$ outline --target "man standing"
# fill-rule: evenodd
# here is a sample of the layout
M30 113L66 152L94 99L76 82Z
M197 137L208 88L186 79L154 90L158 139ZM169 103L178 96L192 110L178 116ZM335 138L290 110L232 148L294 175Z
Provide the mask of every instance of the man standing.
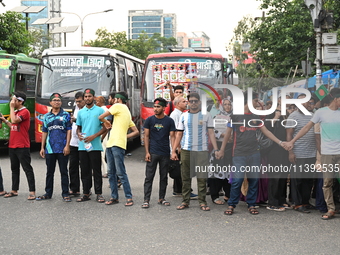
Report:
M188 208L190 203L191 183L192 177L197 175L198 197L201 211L210 211L210 209L207 205L206 198L206 189L207 171L203 170L209 166L208 157L208 135L215 151L217 151L217 145L214 133L213 121L209 113L207 115L203 115L201 111L201 103L199 94L193 92L188 95L190 111L182 114L177 129L175 142L172 148L171 160L179 160L176 151L181 141L181 173L183 185L182 186L182 195L183 199L181 205L177 207L177 210L182 210Z
M105 204L110 205L119 203L117 181L117 176L118 176L122 184L127 202L126 200L125 206L132 206L133 202L130 184L129 182L124 163L124 159L127 142L127 138L131 138L140 134L131 118L131 114L126 104L128 97L127 92L118 92L115 96L115 101L114 105L110 107L109 111L104 113L99 116L99 120L102 121L107 129L112 128L108 142L106 152L109 175L109 180L111 191L111 199ZM112 125L105 117L109 116L111 114L114 118ZM131 133L127 134L129 129L131 129Z
M42 132L42 138L40 154L42 158L46 158L47 171L46 176L45 194L37 198L37 200L43 200L52 198L54 182L54 174L57 160L58 161L61 178L62 195L64 202L71 202L69 195L69 182L67 165L68 161L68 156L70 152L70 147L69 147L71 136L71 128L70 114L61 108L62 100L60 93L53 93L50 97L50 104L52 108L51 111L44 116Z
M26 95L22 92L14 92L12 98L10 102L10 116L12 123L7 120L2 119L6 125L10 128L9 151L9 155L11 164L12 178L12 190L8 193L3 196L6 198L12 197L18 195L20 175L20 163L25 173L29 188L29 193L28 200L35 200L35 179L33 169L31 165L30 146L29 134L30 122L30 113L24 105L26 99Z
M169 202L165 200L166 189L168 182L168 169L170 157L170 152L169 135L172 146L173 145L175 132L176 130L174 120L164 114L165 109L167 105L167 101L161 97L154 100L154 115L147 118L144 125L145 137L145 157L146 165L144 187L144 202L141 208L149 208L149 204L152 188L153 181L156 171L157 165L159 165L159 172L160 176L159 185L159 197L158 204L170 206Z
M293 164L295 164L298 171L292 171L290 174L292 198L295 205L294 209L299 212L306 213L310 213L309 208L310 207L309 202L313 185L313 174L310 170L314 165L316 161L316 143L314 130L310 129L305 136L296 141L294 148L289 151L289 161ZM312 119L312 115L304 115L299 108L298 110L289 115L286 125L287 127L297 125L293 128L286 128L287 137L287 141L291 141L302 128ZM311 98L308 102L302 104L308 111L312 113L313 109L310 103L314 103L314 99ZM305 98L306 94L298 95L298 98Z
M339 127L340 123L340 88L333 88L330 92L331 102L328 107L324 107L316 111L311 119L296 135L288 144L289 149L293 147L295 142L306 134L316 123L320 123L321 131L321 168L324 180L323 189L324 196L327 206L328 212L321 216L323 220L328 220L333 218L335 214L335 205L333 195L333 183L334 173L338 172L340 163L340 131Z
M255 206L258 188L258 180L260 172L261 156L260 157L259 147L256 135L257 128L259 129L269 138L283 147L284 143L277 138L259 121L253 121L259 118L250 112L248 105L248 94L245 92L244 113L246 114L240 115L232 115L232 122L229 123L219 152L218 153L218 158L224 157L224 150L233 130L234 137L233 156L233 166L235 169L232 173L232 179L230 197L228 201L228 209L223 213L226 215L232 215L236 206L240 200L241 188L246 171L247 172L248 187L247 198L248 210L250 214L255 215L259 213ZM253 92L252 99L249 103L253 104L253 107L256 108L258 101L258 97L256 93ZM253 169L253 171L247 171L249 169Z
M76 121L79 110L81 110L85 105L84 97L84 93L80 91L75 94L75 103L76 105L71 119L72 125L72 129L70 145L69 165L70 191L70 195L79 196L80 194L80 186L79 165L80 163L78 147L79 147L79 139L77 133L77 128Z
M86 106L79 111L76 122L77 126L77 134L80 141L79 146L79 152L81 172L81 177L83 189L83 196L76 201L81 202L90 200L90 191L92 187L92 173L94 177L94 188L97 202L102 203L106 201L102 195L102 184L101 161L101 153L102 149L101 140L101 135L107 130L97 118L105 111L100 107L94 105L95 91L89 88L84 90L84 98Z

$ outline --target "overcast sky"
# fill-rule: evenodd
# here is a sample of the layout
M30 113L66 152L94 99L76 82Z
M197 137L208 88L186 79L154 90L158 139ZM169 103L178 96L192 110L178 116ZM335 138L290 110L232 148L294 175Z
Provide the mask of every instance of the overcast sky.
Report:
M212 51L227 56L225 47L229 42L233 35L233 30L237 25L238 21L248 14L254 17L262 16L261 12L258 8L260 2L255 0L224 0L202 1L192 1L174 0L170 1L140 0L127 0L123 1L103 0L62 0L61 7L61 11L77 13L82 19L88 13L98 12L109 9L115 9L111 12L87 16L84 20L84 41L96 38L95 33L98 28L106 28L111 32L127 31L128 25L128 10L155 9L163 9L163 13L175 13L177 16L177 32L184 32L188 34L193 31L204 31L210 38ZM67 46L80 46L80 26L74 34L67 34ZM76 15L68 14L61 14L65 17L61 24L63 26L80 25L80 20ZM7 7L0 6L0 13L4 12L20 5L20 0L3 0Z

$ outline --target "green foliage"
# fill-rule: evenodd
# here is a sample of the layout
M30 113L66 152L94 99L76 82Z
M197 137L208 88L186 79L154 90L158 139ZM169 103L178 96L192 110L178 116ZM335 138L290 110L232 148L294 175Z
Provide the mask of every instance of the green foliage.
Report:
M146 33L141 33L138 39L132 40L127 38L126 32L114 32L110 33L107 29L99 29L96 31L97 39L86 42L84 44L94 47L103 47L107 48L116 49L124 52L134 56L141 59L145 59L149 54L159 52L168 51L164 49L168 46L175 46L177 43L175 38L169 38L161 37L161 34L155 33L150 39Z
M260 9L266 11L264 18L255 20L245 16L234 30L235 35L230 44L229 49L240 61L241 65L236 70L248 80L255 79L257 76L268 80L261 83L262 88L281 84L290 73L291 68L295 69L297 65L301 68L301 61L307 59L307 52L309 48L309 61L314 62L316 55L316 41L312 18L310 12L305 5L304 0L258 0L260 5ZM340 25L340 1L336 0L323 0L323 9L333 12L334 23L332 29L322 32L338 32L338 41L340 41L340 30L338 29ZM239 47L234 47L236 42L240 45L246 42L250 43L251 47L250 51L255 57L257 62L261 65L262 69L242 65L242 61L246 58ZM252 82L247 82L244 86L248 86ZM280 81L274 78L282 78ZM271 79L272 84L267 81ZM255 63L251 65L256 67Z
M0 47L4 50L11 54L24 53L29 55L30 49L30 45L33 41L33 39L28 31L26 31L25 23L21 21L26 19L20 14L13 12L9 11L0 15Z

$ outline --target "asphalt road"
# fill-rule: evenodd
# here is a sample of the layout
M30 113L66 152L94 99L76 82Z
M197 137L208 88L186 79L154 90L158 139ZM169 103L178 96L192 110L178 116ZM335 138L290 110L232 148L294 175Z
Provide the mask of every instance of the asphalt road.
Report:
M176 210L176 206L181 203L181 198L171 196L172 192L172 180L169 179L168 193L167 200L172 203L169 207L157 205L158 191L158 178L156 174L150 209L142 209L141 205L143 201L144 151L142 147L136 147L129 150L133 155L126 157L126 165L134 197L135 205L131 207L124 207L125 200L122 188L119 192L121 203L109 206L95 202L94 195L91 201L78 203L74 200L70 203L63 202L61 198L60 177L57 169L55 176L55 187L53 199L46 201L27 201L28 189L26 179L22 170L19 196L11 198L0 197L0 254L135 254L280 254L336 254L340 248L339 236L340 222L340 215L333 219L328 221L321 220L319 211L313 211L309 214L304 214L293 211L275 212L260 208L260 214L255 216L247 212L245 203L241 202L232 216L225 216L222 212L226 209L226 205L215 205L207 198L212 211L206 212L199 210L198 201L192 201L190 208L182 211ZM34 168L38 195L44 194L45 171L45 161L40 157L37 149L32 149L32 164ZM0 150L0 164L2 169L5 189L9 191L11 187L9 160L7 150ZM105 198L109 199L108 179L104 179L103 194ZM196 189L196 180L193 180L194 191Z

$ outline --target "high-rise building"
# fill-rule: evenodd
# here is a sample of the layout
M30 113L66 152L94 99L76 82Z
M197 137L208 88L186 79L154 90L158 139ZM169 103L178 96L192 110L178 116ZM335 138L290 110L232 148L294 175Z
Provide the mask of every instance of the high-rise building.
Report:
M137 39L142 32L145 31L150 38L154 33L159 33L163 37L167 38L172 37L176 38L176 14L169 14L163 13L163 10L156 9L158 10L129 10L128 23L128 39Z
M210 47L210 39L203 31L199 31L197 32L192 32L188 35L184 32L177 32L176 38L177 42L177 47L188 48L195 48Z
M24 6L45 6L47 7L40 12L38 13L29 13L29 21L28 23L29 27L32 27L32 23L38 19L46 18L59 17L60 17L60 13L52 13L49 11L54 10L60 10L61 6L61 0L21 0L21 5ZM61 41L61 34L55 34L53 36L54 38L53 42ZM60 26L60 24L51 24L49 25L49 29L50 31L55 28ZM40 28L44 30L47 35L47 25L37 25L39 26L34 26Z

